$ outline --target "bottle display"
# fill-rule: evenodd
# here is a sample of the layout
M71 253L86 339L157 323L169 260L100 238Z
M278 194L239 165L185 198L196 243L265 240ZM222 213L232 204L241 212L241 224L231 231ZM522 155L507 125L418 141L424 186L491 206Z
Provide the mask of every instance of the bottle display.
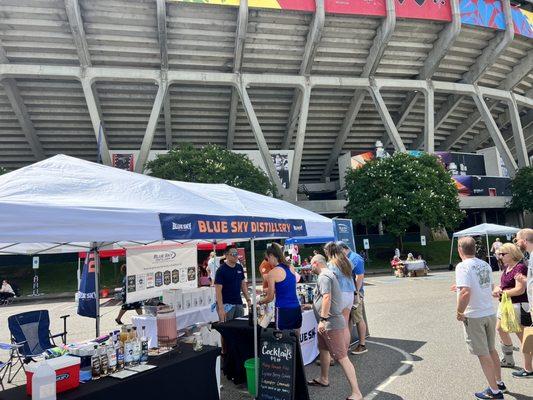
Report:
M116 340L116 338L113 333L110 333L110 339L107 348L108 367L109 373L113 373L116 372L117 366Z
M124 347L122 342L117 340L115 348L117 360L117 370L119 371L123 369L125 365Z
M137 328L133 326L132 332L133 350L132 365L137 365L140 363L141 353L141 346L140 339L137 334Z

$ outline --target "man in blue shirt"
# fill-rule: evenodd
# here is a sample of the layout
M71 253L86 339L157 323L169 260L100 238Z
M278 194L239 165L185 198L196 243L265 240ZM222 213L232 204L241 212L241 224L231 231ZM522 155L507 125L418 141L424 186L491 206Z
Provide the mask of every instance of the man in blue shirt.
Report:
M221 322L229 321L235 318L242 317L244 314L243 304L241 296L241 291L248 305L251 304L248 292L247 282L244 278L244 271L242 266L238 261L238 252L236 248L232 247L228 247L225 252L225 260L216 271L215 278L215 283L217 310L218 315Z
M346 256L351 262L353 267L352 272L355 278L356 294L356 304L358 301L358 305L354 315L354 321L357 326L359 339L359 343L355 349L350 353L356 355L362 354L367 352L366 343L367 326L363 316L364 316L364 275L365 271L363 258L358 254L350 249L344 241L338 241L337 244L343 251Z

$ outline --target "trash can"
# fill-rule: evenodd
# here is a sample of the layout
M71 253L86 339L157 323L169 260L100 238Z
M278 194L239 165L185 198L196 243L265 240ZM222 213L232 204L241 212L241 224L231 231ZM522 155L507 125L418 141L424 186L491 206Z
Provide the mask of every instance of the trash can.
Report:
M247 380L247 384L248 392L254 397L256 397L256 384L255 365L256 361L255 357L250 359L246 360L244 364L246 372Z

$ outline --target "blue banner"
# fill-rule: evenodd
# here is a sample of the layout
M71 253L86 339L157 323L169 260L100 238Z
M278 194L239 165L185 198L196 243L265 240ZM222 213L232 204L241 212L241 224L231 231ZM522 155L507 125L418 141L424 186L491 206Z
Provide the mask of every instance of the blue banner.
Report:
M350 219L345 219L333 218L334 235L336 241L342 241L347 244L352 251L356 252L356 248L355 243L353 231L352 220Z
M185 239L230 239L268 237L277 237L281 238L288 237L307 236L306 226L304 220L281 219L239 216L217 216L195 215L167 214L159 214L164 239L170 240Z
M78 315L92 318L96 318L96 302L95 279L95 271L94 252L87 252L83 267L78 294Z

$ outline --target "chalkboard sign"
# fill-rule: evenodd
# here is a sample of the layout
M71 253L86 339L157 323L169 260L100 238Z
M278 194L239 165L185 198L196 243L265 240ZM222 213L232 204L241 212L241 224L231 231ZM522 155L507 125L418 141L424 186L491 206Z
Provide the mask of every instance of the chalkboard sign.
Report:
M265 329L261 335L259 342L259 375L258 400L308 400L309 397L301 353L298 339L293 332L289 331L280 332L273 329Z

